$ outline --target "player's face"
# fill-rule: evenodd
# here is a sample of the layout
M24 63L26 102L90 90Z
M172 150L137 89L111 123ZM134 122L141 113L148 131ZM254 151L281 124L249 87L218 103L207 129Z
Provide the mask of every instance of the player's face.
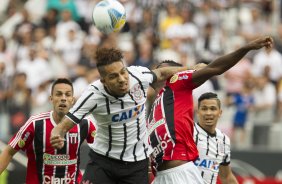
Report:
M73 104L74 102L73 91L71 86L67 84L61 83L55 85L52 93L50 97L51 103L52 101L54 111L58 114L58 115L63 116L67 113Z
M104 66L104 71L102 76L101 74L101 81L104 85L110 94L114 96L123 96L127 93L129 92L129 76L128 72L126 68L122 62L115 62L111 64Z
M214 130L214 129L216 126L218 120L222 113L222 111L219 106L217 99L205 99L200 102L199 107L197 113L199 124L204 128L210 130Z

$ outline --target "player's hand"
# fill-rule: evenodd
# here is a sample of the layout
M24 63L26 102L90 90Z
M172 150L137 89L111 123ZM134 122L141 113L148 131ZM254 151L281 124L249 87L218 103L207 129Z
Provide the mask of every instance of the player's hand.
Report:
M272 37L268 36L263 36L265 37L261 37L253 41L252 41L246 45L247 49L252 50L254 50L262 48L262 47L271 48L273 44L273 40Z
M64 147L64 144L65 140L62 135L62 131L60 130L58 126L56 127L51 131L51 135L50 142L53 148L58 149L60 149Z

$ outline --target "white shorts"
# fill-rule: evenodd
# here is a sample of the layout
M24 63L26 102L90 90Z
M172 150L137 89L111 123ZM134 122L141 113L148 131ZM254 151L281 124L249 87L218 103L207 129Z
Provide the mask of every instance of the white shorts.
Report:
M156 176L153 181L152 184L204 184L204 182L200 174L200 172L193 162L189 162L182 165L169 169L157 172Z

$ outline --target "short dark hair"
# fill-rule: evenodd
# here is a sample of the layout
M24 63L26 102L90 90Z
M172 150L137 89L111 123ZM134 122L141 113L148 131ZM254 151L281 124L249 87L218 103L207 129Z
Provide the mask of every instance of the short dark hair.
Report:
M198 99L198 109L200 106L201 101L208 99L216 99L218 103L219 108L221 108L221 103L219 99L217 94L216 93L208 92L207 93L203 93Z
M61 84L66 84L71 86L73 92L73 85L71 81L69 79L65 78L59 78L55 80L52 85L51 90L51 94L53 94L53 92L55 85L59 84L63 83Z
M156 68L160 68L163 64L167 64L169 66L176 66L180 67L183 66L183 65L172 60L165 60L161 62L156 66Z
M122 52L120 50L113 48L98 48L96 52L96 66L98 67L112 64L113 63L118 61L122 61L123 57Z

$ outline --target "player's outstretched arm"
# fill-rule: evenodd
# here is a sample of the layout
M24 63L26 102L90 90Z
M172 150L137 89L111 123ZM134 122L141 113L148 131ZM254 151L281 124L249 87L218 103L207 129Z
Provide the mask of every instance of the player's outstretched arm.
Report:
M13 157L17 152L18 151L14 149L9 145L7 145L3 151L2 153L1 151L0 158L0 175L1 175L3 171L7 168L8 165L11 161Z
M219 176L222 184L238 184L238 182L236 178L233 174L231 170L231 169L230 165L225 166L221 165L220 164L219 171Z
M254 50L256 50L265 47L267 48L272 47L273 41L273 39L269 36L265 36L257 39L248 43L235 51L228 54L220 57L213 61L204 68L193 73L193 81L196 85L200 85L210 78L216 75L219 75L223 73L232 67L242 59L249 51Z
M65 139L64 138L65 134L75 125L69 118L64 117L62 121L51 131L51 136L50 140L52 147L56 148L54 149L59 149L63 148Z
M166 67L159 68L152 70L156 75L157 79L158 80L154 82L162 82L166 80L173 75L178 72L184 71L189 69L186 67L181 67L169 66L167 67Z

